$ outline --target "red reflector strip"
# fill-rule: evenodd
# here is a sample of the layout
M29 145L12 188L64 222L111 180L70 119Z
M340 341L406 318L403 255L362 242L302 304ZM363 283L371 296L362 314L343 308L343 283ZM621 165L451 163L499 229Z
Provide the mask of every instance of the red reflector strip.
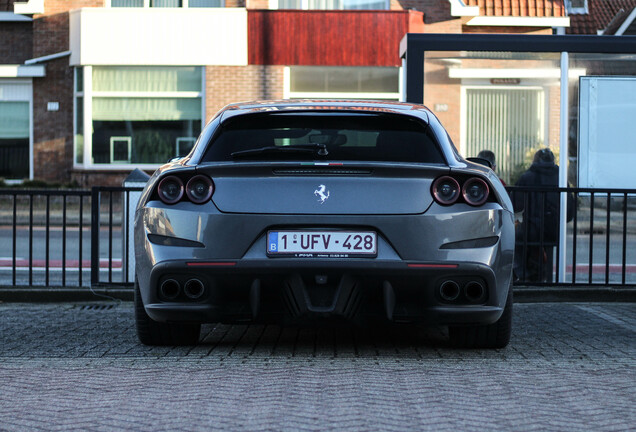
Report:
M407 264L408 267L415 268L457 268L459 264Z
M237 262L188 262L187 265L189 267L212 267L235 266Z

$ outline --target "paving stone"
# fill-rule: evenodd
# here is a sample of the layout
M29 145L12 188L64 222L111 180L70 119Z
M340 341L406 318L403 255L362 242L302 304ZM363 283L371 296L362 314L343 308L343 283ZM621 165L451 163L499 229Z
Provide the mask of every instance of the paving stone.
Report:
M332 429L349 431L460 430L584 430L607 431L633 430L636 418L636 304L515 304L514 332L509 348L501 350L461 350L449 348L443 328L395 327L360 329L349 327L283 327L271 325L203 325L201 344L195 347L144 347L136 338L131 303L119 303L110 308L88 309L72 304L9 304L0 304L0 430L86 430L107 431L182 430L186 431L237 430L315 431Z

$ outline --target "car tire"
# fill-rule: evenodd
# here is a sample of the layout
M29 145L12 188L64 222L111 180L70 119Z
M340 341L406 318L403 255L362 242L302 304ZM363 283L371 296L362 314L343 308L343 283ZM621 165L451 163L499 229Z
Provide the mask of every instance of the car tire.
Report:
M449 337L451 345L460 348L488 348L493 349L506 347L509 343L511 335L513 303L513 294L512 289L510 287L502 316L495 323L488 325L462 326L449 326Z
M141 297L138 282L135 282L134 302L136 327L138 338L142 344L156 346L172 346L195 345L199 342L201 324L183 323L164 323L155 321L146 313Z

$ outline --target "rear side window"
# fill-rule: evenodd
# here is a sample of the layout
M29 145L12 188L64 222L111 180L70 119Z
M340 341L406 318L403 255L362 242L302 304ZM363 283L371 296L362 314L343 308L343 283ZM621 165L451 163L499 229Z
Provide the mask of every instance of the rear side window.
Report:
M241 115L224 122L209 144L202 161L262 160L266 161L293 160L303 161L330 160L414 162L439 164L445 162L432 132L428 126L416 119L405 116L381 114L337 113L323 113L288 113Z

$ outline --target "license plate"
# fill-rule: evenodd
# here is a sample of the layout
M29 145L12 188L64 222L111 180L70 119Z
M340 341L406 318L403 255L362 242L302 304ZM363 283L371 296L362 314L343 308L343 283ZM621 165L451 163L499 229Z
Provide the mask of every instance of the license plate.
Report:
M377 234L372 231L268 231L267 255L272 256L313 257L318 258L324 257L335 258L362 257L373 257L377 255Z

